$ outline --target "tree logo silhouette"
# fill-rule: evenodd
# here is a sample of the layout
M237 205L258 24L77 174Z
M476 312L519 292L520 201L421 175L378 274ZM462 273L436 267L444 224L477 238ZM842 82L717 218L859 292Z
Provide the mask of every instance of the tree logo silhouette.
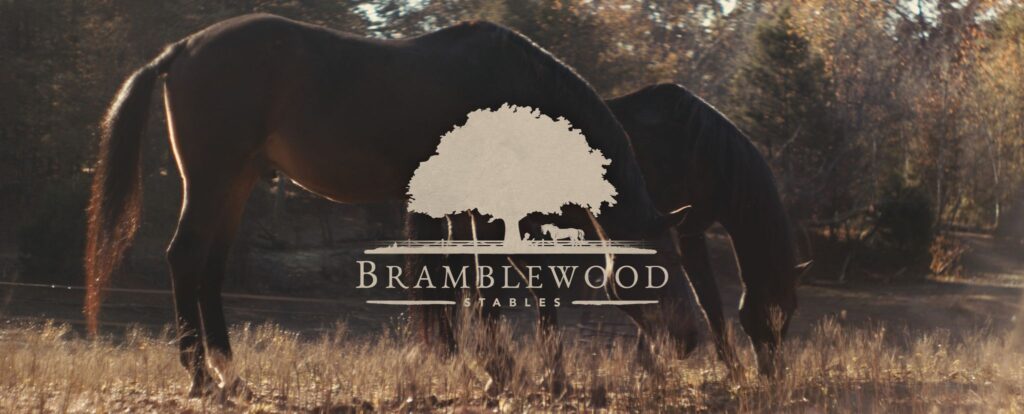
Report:
M420 164L408 184L409 210L438 218L474 209L494 220L501 220L505 227L504 246L512 246L524 243L519 231L519 222L530 213L560 214L563 206L574 204L587 209L595 216L600 215L602 204L613 205L618 191L603 177L611 161L589 146L584 135L564 118L553 119L532 108L505 104L496 110L481 109L469 113L465 124L456 127L441 138L436 154Z

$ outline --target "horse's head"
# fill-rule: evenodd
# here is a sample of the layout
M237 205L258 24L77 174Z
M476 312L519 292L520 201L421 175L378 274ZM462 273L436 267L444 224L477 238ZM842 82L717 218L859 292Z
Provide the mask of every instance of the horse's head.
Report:
M681 259L676 242L677 235L674 229L685 217L688 209L684 207L667 214L658 215L651 223L647 223L638 235L647 247L655 250L656 254L624 255L608 256L606 273L608 280L607 288L610 298L617 300L657 301L649 304L623 306L623 310L628 313L644 332L651 337L667 337L683 356L687 354L697 346L701 337L703 314L688 278L681 265ZM607 236L594 219L599 238L606 240ZM630 269L635 269L641 281L630 288L635 274Z
M619 271L617 275L613 273L610 283L613 287L611 297L621 300L657 300L651 304L626 306L624 310L630 314L644 332L651 337L668 339L668 344L681 356L685 356L695 349L702 339L703 323L703 312L688 278L680 263L680 259L674 247L662 247L666 244L655 243L657 254L648 256L640 255L616 255L614 265L616 269L635 268L641 275L643 288L624 289L615 283L629 283L632 278L631 271ZM648 272L653 276L651 281L647 279Z

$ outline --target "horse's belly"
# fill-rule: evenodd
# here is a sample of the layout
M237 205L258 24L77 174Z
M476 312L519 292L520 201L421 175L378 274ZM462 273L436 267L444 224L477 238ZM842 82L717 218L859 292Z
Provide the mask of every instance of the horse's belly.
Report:
M376 153L359 147L358 142L338 140L334 141L272 138L268 146L268 157L275 167L305 189L335 201L347 203L374 202L405 198L405 189L414 168L413 163L403 162L401 157L383 157Z
M409 180L419 164L434 154L441 136L459 122L463 122L468 110L457 105L444 104L452 99L439 93L428 97L410 96L396 102L379 102L372 99L358 99L335 103L332 109L318 114L292 112L283 118L288 119L269 140L267 152L271 161L300 185L314 192L340 202L369 202L404 199ZM372 92L352 90L354 96L373 96ZM410 102L432 102L425 109Z

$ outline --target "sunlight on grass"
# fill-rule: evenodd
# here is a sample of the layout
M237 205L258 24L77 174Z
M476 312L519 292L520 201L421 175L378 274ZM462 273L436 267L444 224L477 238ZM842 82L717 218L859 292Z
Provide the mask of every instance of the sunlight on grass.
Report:
M497 341L515 355L518 365L508 392L491 401L482 392L487 379L481 361L492 345L470 321L460 328L461 351L447 359L414 344L413 336L399 324L376 336L351 336L343 323L317 338L306 338L273 325L235 327L233 334L237 368L254 393L252 401L224 401L186 398L188 382L178 360L170 329L155 333L132 328L119 337L94 341L78 337L66 326L52 323L4 327L0 332L0 411L91 412L97 410L178 412L191 411L268 412L451 411L497 410L505 412L544 411L730 411L926 412L941 411L1020 412L1024 405L1024 356L1001 337L976 333L957 336L942 332L913 336L879 328L864 330L843 329L826 319L809 339L788 341L784 357L785 373L775 381L761 378L748 371L740 380L729 381L708 347L681 361L670 353L659 354L660 372L643 371L633 359L634 343L625 339L582 340L574 336L563 337L565 366L573 391L558 399L545 392L541 381L550 366L534 336L517 334L506 325L499 329ZM744 366L753 367L752 352L742 351Z

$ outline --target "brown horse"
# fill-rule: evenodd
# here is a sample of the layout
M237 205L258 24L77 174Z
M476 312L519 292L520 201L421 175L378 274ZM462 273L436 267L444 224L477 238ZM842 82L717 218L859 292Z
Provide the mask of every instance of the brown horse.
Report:
M249 15L220 22L175 43L125 81L104 122L90 204L85 267L87 279L86 313L91 330L95 332L102 290L122 258L138 226L141 197L140 141L154 85L164 75L164 102L172 147L184 185L183 205L177 228L167 252L173 287L181 362L192 376L192 394L199 394L216 379L222 391L238 383L230 369L231 350L220 295L227 255L254 182L278 169L311 191L340 202L362 202L404 198L407 183L417 165L433 154L442 134L466 119L466 114L478 108L496 108L504 103L535 107L552 117L564 116L585 134L589 145L611 160L605 177L618 191L617 204L603 211L597 221L611 239L652 241L664 254L644 257L660 262L673 271L672 279L683 280L681 268L676 271L667 230L681 219L680 215L662 215L650 198L626 135L608 108L585 81L525 37L487 22L462 24L419 37L391 41L367 39L268 15ZM686 302L670 297L657 307L631 307L631 315L656 315L669 325L685 313ZM572 225L589 221L575 213Z
M761 373L769 373L775 370L775 354L797 304L795 289L800 276L809 263L797 264L794 240L771 170L754 145L733 123L708 103L676 84L659 84L606 102L630 136L650 192L660 209L667 211L681 204L693 206L689 216L678 230L683 264L705 312L720 358L735 368L736 360L725 334L722 304L709 259L704 232L717 221L727 230L732 240L744 285L744 293L740 308L740 323L755 347Z

